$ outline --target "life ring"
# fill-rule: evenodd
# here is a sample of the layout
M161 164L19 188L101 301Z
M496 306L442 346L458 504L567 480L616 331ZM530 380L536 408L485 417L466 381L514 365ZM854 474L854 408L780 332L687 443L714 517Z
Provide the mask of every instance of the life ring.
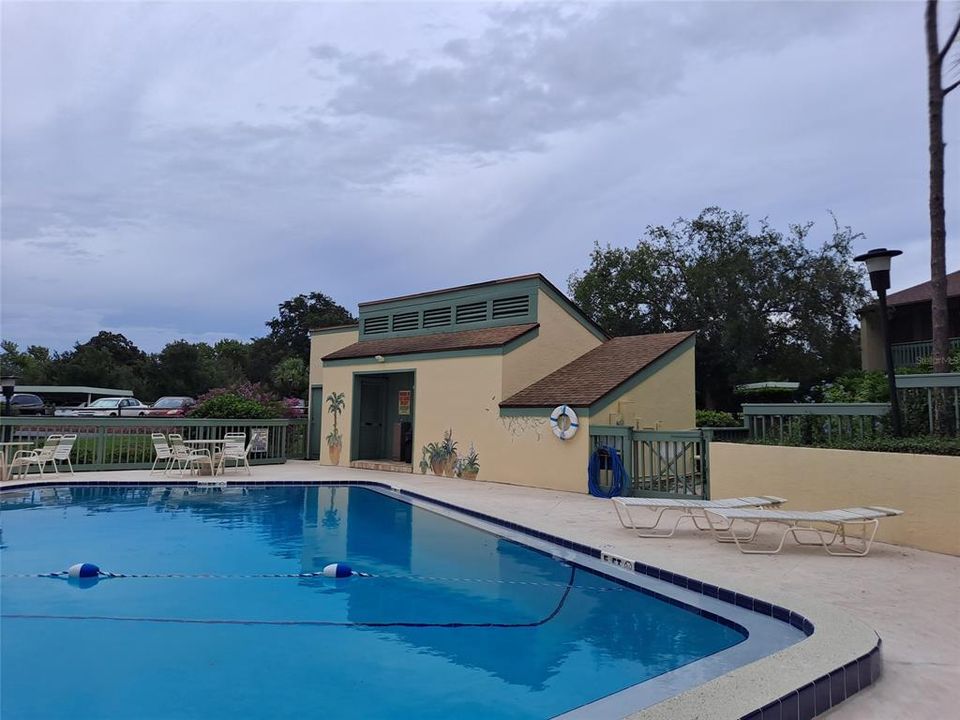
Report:
M550 416L550 424L553 432L559 439L564 440L572 438L576 433L579 425L577 416L573 409L566 405L561 405L554 409ZM561 428L559 419L563 417L567 417L568 423L565 428Z

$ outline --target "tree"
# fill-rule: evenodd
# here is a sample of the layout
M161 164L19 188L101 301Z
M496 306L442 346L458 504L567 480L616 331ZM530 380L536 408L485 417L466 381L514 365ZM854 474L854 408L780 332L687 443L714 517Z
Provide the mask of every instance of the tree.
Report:
M65 385L82 385L129 389L139 396L150 392L147 377L149 357L121 334L102 331L85 343L77 343L72 351L63 354L57 359L55 373L57 383Z
M283 397L301 397L305 395L308 382L308 371L306 365L300 357L291 356L284 359L274 367L271 377L272 384Z
M282 358L291 355L299 357L308 364L310 347L309 332L313 328L355 322L353 316L343 307L321 292L312 292L308 294L301 294L280 304L278 316L265 323L271 329L268 338L280 349Z
M946 234L944 197L945 147L943 136L943 108L945 96L960 85L960 79L943 88L943 64L960 32L960 15L957 19L942 49L938 32L938 0L928 0L925 13L925 27L927 62L930 175L929 202L931 245L931 283L932 345L933 372L947 372L949 354L946 273ZM936 412L940 429L948 422L944 412L944 399L941 393L937 393Z
M48 348L35 345L31 346L24 352L20 352L18 345L11 341L0 341L0 368L3 374L10 373L17 376L17 384L28 385L41 385L52 384L53 370L54 361Z
M634 248L594 247L589 269L570 278L570 289L576 302L599 324L613 335L697 330L697 386L702 406L734 409L733 385L744 382L783 379L807 384L857 367L858 353L855 330L856 311L867 299L861 271L851 260L854 232L835 224L832 236L815 251L805 246L813 224L791 226L785 235L773 229L764 219L752 233L746 214L708 207L694 220L679 219L672 226L650 226Z

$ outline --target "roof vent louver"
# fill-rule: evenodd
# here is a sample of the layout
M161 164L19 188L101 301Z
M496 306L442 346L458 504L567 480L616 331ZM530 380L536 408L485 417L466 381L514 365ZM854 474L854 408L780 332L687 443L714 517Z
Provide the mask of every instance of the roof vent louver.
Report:
M529 308L530 300L528 295L512 297L502 298L493 300L492 309L492 315L493 319L526 316L529 312Z
M419 328L419 312L407 312L393 315L392 320L392 330L395 332L415 330Z
M487 303L484 301L460 305L456 306L456 323L459 324L482 322L487 320Z
M365 317L363 324L363 330L364 334L377 334L389 332L389 321L388 316Z
M440 327L450 325L452 312L451 306L445 307L423 310L423 318L422 327L427 328Z

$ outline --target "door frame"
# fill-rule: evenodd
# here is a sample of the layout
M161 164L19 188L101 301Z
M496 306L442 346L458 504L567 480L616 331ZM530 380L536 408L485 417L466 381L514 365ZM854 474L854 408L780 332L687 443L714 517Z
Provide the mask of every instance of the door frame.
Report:
M349 457L351 462L358 460L359 448L360 413L360 381L366 376L385 376L399 374L409 374L413 377L411 405L414 410L411 422L413 423L413 439L414 457L417 438L416 410L417 406L417 373L415 368L406 367L393 369L381 369L353 372L352 393L350 400L351 406L351 432Z
M308 408L306 442L306 459L311 460L320 460L323 440L322 434L323 426L322 420L323 414L323 385L322 384L311 384L308 389ZM318 427L318 432L316 440L317 446L314 451L313 444L312 429L315 416ZM313 402L314 391L318 389L320 392L320 400L319 407L315 407L316 403Z

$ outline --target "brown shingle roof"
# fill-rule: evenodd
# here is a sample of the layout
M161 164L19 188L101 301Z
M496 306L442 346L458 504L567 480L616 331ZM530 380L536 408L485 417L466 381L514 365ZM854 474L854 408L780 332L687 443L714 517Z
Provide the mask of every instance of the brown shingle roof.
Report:
M568 364L503 401L500 407L553 407L563 404L579 407L589 406L630 379L667 352L692 336L694 332L676 332L672 333L616 337L589 351Z
M500 347L539 327L538 323L525 324L463 331L404 337L363 340L324 356L322 360L350 359L405 354Z
M915 286L890 294L887 298L887 302L889 306L899 305L903 305L920 302L930 301L932 297L931 285L930 280ZM947 297L960 296L960 269L946 275Z

